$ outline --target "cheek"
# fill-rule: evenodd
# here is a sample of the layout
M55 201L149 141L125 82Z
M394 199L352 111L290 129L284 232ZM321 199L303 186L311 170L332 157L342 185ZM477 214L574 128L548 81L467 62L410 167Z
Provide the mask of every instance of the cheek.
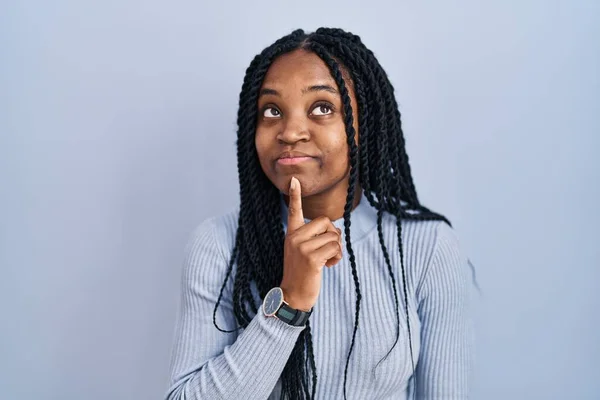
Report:
M266 161L266 156L268 152L268 144L266 140L265 139L265 135L260 134L258 130L255 135L255 146L260 163L264 168Z
M337 139L328 144L327 149L324 156L324 169L332 174L336 175L345 173L348 166L348 149L346 141L346 137Z

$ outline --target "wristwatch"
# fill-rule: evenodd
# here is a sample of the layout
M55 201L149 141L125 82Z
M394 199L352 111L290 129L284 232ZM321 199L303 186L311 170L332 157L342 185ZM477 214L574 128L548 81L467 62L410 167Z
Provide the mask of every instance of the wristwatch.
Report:
M268 292L263 301L263 313L268 317L275 317L293 326L305 326L306 322L312 313L312 307L310 311L297 310L291 307L285 302L282 289L279 287L274 287Z

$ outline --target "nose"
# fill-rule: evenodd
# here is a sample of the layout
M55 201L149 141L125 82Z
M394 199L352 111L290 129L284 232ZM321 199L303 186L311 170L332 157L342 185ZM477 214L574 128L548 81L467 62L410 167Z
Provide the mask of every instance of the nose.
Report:
M306 117L298 116L289 116L284 120L284 124L282 124L281 129L277 136L277 140L281 143L288 144L293 144L300 141L306 141L310 140L310 135L307 122Z

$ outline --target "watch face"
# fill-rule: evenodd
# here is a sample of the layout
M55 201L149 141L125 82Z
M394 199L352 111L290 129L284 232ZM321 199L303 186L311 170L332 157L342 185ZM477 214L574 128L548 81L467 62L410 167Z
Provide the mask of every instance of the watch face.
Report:
M265 297L263 304L263 311L266 316L273 316L277 311L280 307L283 301L283 294L280 288L277 287L270 290Z

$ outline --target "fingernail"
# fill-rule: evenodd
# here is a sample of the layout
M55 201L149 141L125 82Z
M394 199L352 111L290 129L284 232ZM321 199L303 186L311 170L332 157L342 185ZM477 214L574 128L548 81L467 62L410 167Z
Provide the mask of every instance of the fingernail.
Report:
M295 179L293 176L290 183L290 191L293 191L295 188Z

